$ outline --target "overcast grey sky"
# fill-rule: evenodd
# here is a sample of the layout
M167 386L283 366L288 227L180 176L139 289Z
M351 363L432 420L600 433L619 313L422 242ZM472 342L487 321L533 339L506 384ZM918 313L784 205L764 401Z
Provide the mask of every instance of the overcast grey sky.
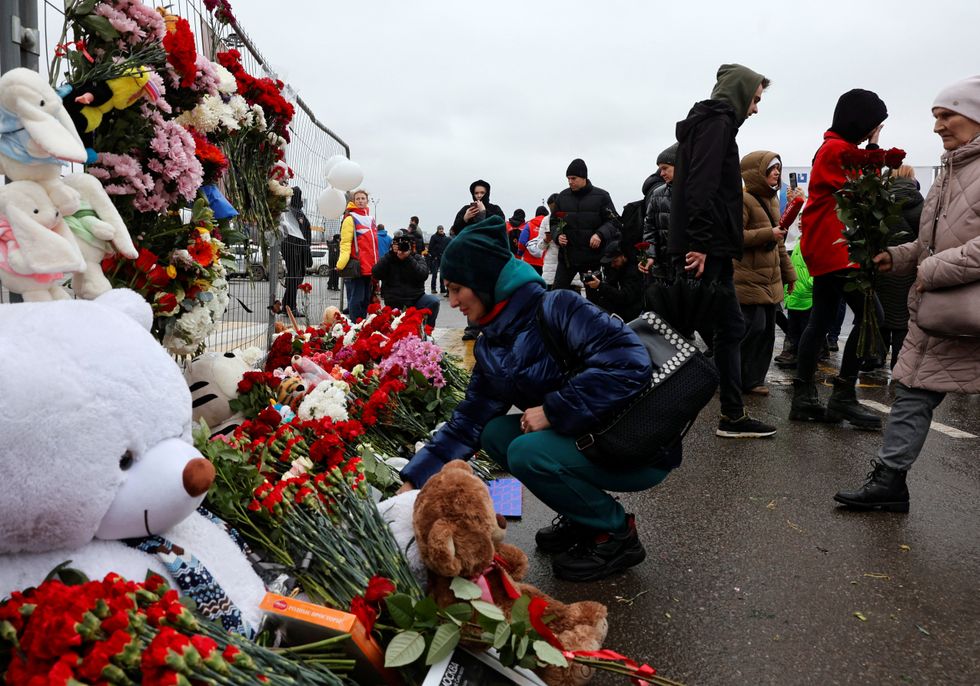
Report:
M371 0L355 4L316 0L232 0L237 18L265 55L325 123L347 140L365 172L365 186L381 200L377 215L390 228L403 227L417 213L427 234L439 223L448 226L468 197L468 183L481 176L493 184L492 199L508 213L520 206L530 215L543 197L566 186L563 171L574 156L586 159L593 183L609 190L617 207L640 197L642 180L654 170L656 154L674 141L674 126L697 100L708 98L719 63L740 62L773 79L756 115L744 124L738 139L742 154L763 148L781 153L786 166L808 165L829 123L838 95L856 86L878 91L890 110L880 143L907 149L911 165L935 165L942 147L933 132L930 106L938 90L950 82L980 72L977 32L980 21L980 2L969 0L824 1L787 3L710 0L662 2L606 0L460 2Z

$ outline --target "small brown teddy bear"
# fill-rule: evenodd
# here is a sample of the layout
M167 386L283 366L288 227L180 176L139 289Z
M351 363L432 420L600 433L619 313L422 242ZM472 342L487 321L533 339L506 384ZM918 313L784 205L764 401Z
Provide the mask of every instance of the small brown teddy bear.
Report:
M607 608L599 602L587 601L565 604L551 598L533 586L519 582L528 570L527 555L515 546L503 542L507 520L495 513L488 488L465 461L457 460L448 463L424 485L415 500L413 522L420 557L428 570L428 589L440 607L446 607L458 601L449 586L456 575L473 580L488 590L493 601L509 617L515 599L523 594L544 599L548 604L546 614L554 617L547 625L566 650L599 650L607 632ZM537 671L550 686L579 686L591 680L593 670L577 664L567 668L548 667Z

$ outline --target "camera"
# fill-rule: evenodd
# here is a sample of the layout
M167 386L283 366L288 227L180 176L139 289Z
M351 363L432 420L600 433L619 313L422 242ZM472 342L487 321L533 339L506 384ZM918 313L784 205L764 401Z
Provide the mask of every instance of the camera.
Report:
M580 278L583 283L587 281L591 281L595 279L601 280L601 273L589 270L591 271L580 272Z
M411 252L414 247L414 241L409 238L400 237L395 239L393 243L393 247L398 251L403 252Z

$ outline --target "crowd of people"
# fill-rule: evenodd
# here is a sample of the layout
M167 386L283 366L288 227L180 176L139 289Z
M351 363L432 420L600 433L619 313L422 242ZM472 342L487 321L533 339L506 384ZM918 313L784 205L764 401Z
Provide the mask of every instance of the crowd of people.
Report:
M862 145L875 149L889 111L874 92L855 88L842 94L814 158L807 195L792 181L787 188L779 151L757 150L741 156L736 138L743 123L758 112L770 80L742 65L721 65L710 98L697 103L676 127L676 141L656 156L656 171L642 183L643 199L618 212L608 192L592 183L585 160L575 159L566 168L567 187L551 195L530 219L518 208L509 217L491 199L491 183L475 180L448 233L439 225L426 245L415 216L386 249L367 209L367 191L355 191L341 228L337 269L345 280L351 318L364 317L376 281L386 305L427 308L434 325L442 294L468 318L464 339L475 339L476 363L467 395L450 420L403 470L404 489L419 488L448 460L470 457L481 448L558 514L554 522L536 535L539 548L554 555L555 575L572 580L598 579L637 564L645 558L634 518L608 492L644 490L658 484L681 459L680 439L632 470L614 470L586 457L574 436L609 422L646 388L656 369L629 322L651 306L651 294L681 280L697 284L710 307L693 325L720 378L720 412L715 435L724 438L769 438L777 429L747 414L743 396L769 394L765 378L772 362L795 372L789 420L882 429L882 419L858 402L856 387L860 369L887 362L859 358L857 326L846 339L829 399L820 400L816 383L817 362L836 348L845 306L857 320L863 315L864 299L848 285L851 264L834 195L846 182L842 156ZM931 111L945 150L942 171L923 203L911 166L895 169L895 200L902 202L902 219L890 248L875 257L881 275L876 312L890 359L895 396L877 459L865 485L834 497L846 507L908 512L907 472L923 447L934 410L947 392L980 393L980 290L980 76L950 85L935 98ZM802 206L799 243L788 247L783 209ZM921 324L925 308L943 308L942 327ZM556 340L577 364L565 369L547 342ZM774 356L777 325L785 332L784 349Z

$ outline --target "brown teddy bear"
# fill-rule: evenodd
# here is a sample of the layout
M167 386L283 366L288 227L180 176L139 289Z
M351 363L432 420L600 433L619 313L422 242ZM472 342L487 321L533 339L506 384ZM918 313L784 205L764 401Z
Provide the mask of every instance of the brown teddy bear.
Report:
M554 617L547 625L566 650L599 650L607 632L607 608L599 602L587 601L565 604L551 598L533 586L519 582L528 570L527 555L515 546L503 542L507 520L495 513L489 491L484 482L474 474L468 462L457 460L449 463L420 490L414 506L413 523L420 557L428 570L428 589L441 608L458 602L449 586L456 575L476 581L509 618L514 600L524 594L544 599L548 604L546 614ZM537 671L550 686L576 686L587 683L594 671L576 663L568 668L548 667Z

